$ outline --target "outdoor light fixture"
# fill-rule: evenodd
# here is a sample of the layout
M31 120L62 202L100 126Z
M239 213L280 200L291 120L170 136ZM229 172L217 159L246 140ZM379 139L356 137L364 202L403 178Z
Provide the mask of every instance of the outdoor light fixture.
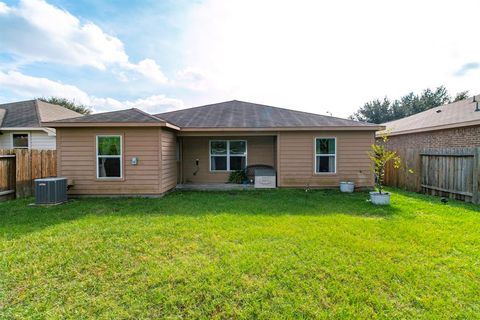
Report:
M475 112L476 112L480 111L479 104L478 100L477 102L476 100L476 96L473 96L473 101L471 102L476 103L476 105Z

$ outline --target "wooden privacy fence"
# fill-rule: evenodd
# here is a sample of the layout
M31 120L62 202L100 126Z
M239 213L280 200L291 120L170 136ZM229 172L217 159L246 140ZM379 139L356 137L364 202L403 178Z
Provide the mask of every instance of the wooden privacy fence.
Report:
M0 200L4 200L13 199L15 196L15 162L16 158L15 155L0 155Z
M23 149L7 150L0 150L1 161L0 162L0 190L15 190L15 194L16 198L28 197L34 195L34 179L56 176L56 151L52 150L27 150ZM12 159L6 161L3 159Z
M467 202L480 203L479 191L480 157L480 148L442 148L438 149L410 149L398 150L397 152L402 159L402 168L398 170L394 170L392 165L389 165L386 170L386 184L392 186L400 187L408 190L457 199L462 200Z

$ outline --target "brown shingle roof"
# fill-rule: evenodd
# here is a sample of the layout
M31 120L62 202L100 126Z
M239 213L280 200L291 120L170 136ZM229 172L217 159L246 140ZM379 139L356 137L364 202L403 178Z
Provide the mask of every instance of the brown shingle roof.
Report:
M25 101L3 104L0 105L0 110L4 110L0 114L3 113L3 121L0 121L0 126L4 128L21 127L30 127L28 128L42 127L41 122L61 119L71 117L77 117L82 115L78 113L60 106L47 103L37 100L28 100L30 101Z
M54 123L120 123L164 123L165 121L157 117L144 112L135 108L130 109L108 112L94 114L73 118L56 121L51 121Z
M287 128L334 127L338 126L345 127L376 127L379 125L321 115L298 111L251 103L234 100L230 101L181 110L157 114L156 116L176 125L182 128Z
M41 122L54 121L62 119L77 117L82 116L82 114L58 105L47 103L40 100L37 100L38 111Z
M380 135L387 132L390 135L395 135L435 130L473 125L480 125L480 111L475 111L475 103L472 102L472 97L464 100L436 107L408 117L385 123L386 130L378 133ZM477 101L480 101L480 95L476 96Z
M0 105L0 108L6 110L3 118L2 127L6 128L11 127L40 127L39 119L34 99L29 101L26 101L10 103Z

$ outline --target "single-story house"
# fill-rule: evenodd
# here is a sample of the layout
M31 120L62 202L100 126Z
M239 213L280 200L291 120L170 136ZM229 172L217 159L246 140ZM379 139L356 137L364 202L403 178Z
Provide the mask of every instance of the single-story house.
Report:
M42 126L42 122L53 121L66 118L78 117L83 115L58 105L51 104L38 100L31 100L4 104L0 104L0 149L43 149L52 150L56 149L56 129Z
M375 132L384 127L378 125L233 100L226 102L152 115L137 109L132 109L88 115L81 117L48 122L43 125L57 129L58 176L68 177L73 186L68 193L72 195L160 195L174 188L179 184L203 184L226 183L231 171L243 169L248 165L260 164L273 166L277 173L277 187L300 187L337 188L340 181L353 181L359 188L371 188L374 182L367 153L375 139Z
M450 148L473 147L480 147L480 95L478 95L467 99L433 108L411 116L382 124L387 128L383 131L376 132L379 137L387 133L390 139L389 143L390 149L399 150L410 148L420 149L425 148Z

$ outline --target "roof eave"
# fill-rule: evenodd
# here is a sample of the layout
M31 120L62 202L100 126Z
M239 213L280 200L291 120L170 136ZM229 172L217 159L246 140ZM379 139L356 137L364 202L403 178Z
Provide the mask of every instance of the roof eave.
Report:
M46 127L50 127L54 128L63 127L61 128L68 127L78 128L83 127L166 127L177 130L180 130L180 128L176 126L166 122L158 122L154 123L148 122L42 122L42 125Z
M55 133L54 129L46 127L0 127L0 131L43 131L47 133L49 135L55 135Z
M213 128L215 127L205 127L195 128L193 127L183 128L179 131L186 132L213 132L236 131L296 131L372 131L385 130L385 126L379 126L332 126L310 127L262 127L258 128L254 127L245 128L229 127Z
M43 126L56 128L59 127L140 127L138 126L145 127L162 127L167 125L164 123L156 123L134 122L42 122Z
M391 136L410 134L417 133L435 131L440 130L457 128L462 127L466 127L471 126L480 125L480 120L474 120L472 121L463 122L459 123L455 123L444 125L434 126L422 128L410 129L411 130L393 131L389 132L385 131L377 132L376 136L381 137L386 135ZM387 129L382 129L385 130Z

